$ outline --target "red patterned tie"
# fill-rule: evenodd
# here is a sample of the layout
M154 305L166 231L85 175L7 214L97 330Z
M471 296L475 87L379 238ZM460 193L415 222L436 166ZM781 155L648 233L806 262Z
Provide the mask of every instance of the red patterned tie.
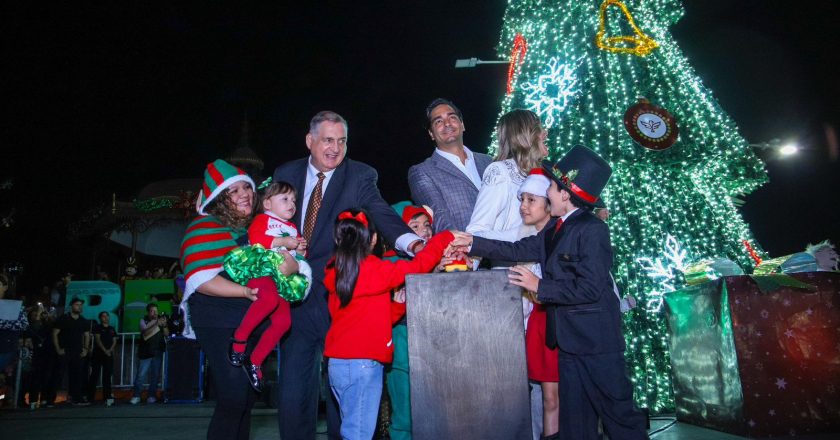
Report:
M318 212L321 206L322 198L322 190L323 182L325 178L325 174L319 172L317 175L318 181L313 190L310 196L307 207L303 230L303 236L309 244L309 248L307 250L311 247L311 238L317 217Z
M554 231L555 236L558 231L559 233L559 231L563 224L563 220L562 218L558 218L558 220L555 226Z

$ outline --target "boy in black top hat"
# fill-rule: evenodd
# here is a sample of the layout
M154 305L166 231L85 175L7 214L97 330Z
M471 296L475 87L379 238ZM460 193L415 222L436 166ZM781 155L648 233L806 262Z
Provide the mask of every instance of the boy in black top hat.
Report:
M582 146L575 146L555 164L544 162L543 166L552 181L548 193L553 220L537 235L512 243L484 239L456 231L452 247L464 246L470 255L504 260L540 262L544 278L540 279L522 267L510 268L510 283L538 293L537 299L547 306L546 345L559 348L560 380L560 432L548 438L581 439L598 439L597 421L600 416L608 437L616 439L647 439L645 416L634 406L632 387L627 375L624 357L625 343L622 335L619 302L614 292L610 271L613 257L608 226L591 213L611 175L611 167L594 152Z

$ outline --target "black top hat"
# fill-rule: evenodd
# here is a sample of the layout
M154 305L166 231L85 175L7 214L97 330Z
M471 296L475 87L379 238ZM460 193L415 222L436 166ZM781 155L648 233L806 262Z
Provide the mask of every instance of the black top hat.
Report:
M543 167L547 173L561 188L565 189L577 199L590 206L600 206L604 204L600 200L600 194L608 182L612 172L610 165L595 152L581 145L576 145L554 164L543 160Z

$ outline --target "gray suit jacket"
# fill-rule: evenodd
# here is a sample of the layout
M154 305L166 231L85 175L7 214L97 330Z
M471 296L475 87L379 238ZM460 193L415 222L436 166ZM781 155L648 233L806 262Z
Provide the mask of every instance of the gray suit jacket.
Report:
M412 199L417 205L429 205L434 212L433 227L435 233L449 229L464 230L468 224L478 195L478 190L469 178L453 164L434 151L431 156L421 163L411 167L408 172L408 179ZM485 154L473 152L479 176L483 176L485 169L493 160Z

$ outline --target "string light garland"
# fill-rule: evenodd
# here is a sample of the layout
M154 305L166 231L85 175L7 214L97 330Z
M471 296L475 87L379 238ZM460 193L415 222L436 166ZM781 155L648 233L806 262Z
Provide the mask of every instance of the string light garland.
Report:
M644 33L639 29L625 4L618 0L605 0L600 7L599 16L599 29L595 39L596 46L600 49L615 53L630 54L638 56L645 56L658 47L658 43ZM634 36L623 36L605 37L606 29L606 15L608 7L612 5L617 6L622 11L634 33ZM624 46L629 43L631 46Z
M140 211L148 212L160 209L170 208L174 207L177 201L169 198L151 198L153 199L136 200L135 199L133 203L135 208Z
M513 91L512 85L517 66L521 66L524 62L527 51L527 41L519 32L515 37L513 43L513 48L511 52L506 88L506 94L510 95Z
M755 265L757 266L761 265L762 261L762 260L748 240L742 240L742 242L746 248L751 258L755 261Z
M623 294L633 295L642 306L624 315L626 354L637 403L655 413L673 410L667 328L662 311L653 311L663 288L635 259L663 257L663 237L678 237L679 246L694 262L725 257L750 272L755 263L745 250L741 240L753 238L733 199L751 192L766 181L764 166L740 134L736 125L704 85L668 30L684 14L679 0L625 0L626 7L659 47L645 56L619 56L592 44L601 27L600 2L589 0L509 0L498 45L500 58L509 55L517 33L527 40L527 59L519 66L512 93L502 97L499 116L515 108L527 108L528 91L522 85L536 82L552 58L575 65L576 93L561 114L556 112L547 139L551 159L557 159L575 144L586 144L612 164L613 175L602 195L611 213L609 224L614 255L613 273ZM672 113L679 122L679 136L673 146L660 152L639 147L624 128L623 114L636 103L641 95ZM617 4L604 10L604 35L624 35L629 20ZM494 154L498 142L493 131L489 151ZM756 243L751 240L757 253L764 254Z
M179 191L177 195L171 196L164 196L138 200L136 198L133 202L135 209L145 212L149 212L161 209L179 209L184 210L187 216L193 215L195 208L195 192L191 191ZM116 213L116 196L114 195L112 200L113 206L113 213Z

